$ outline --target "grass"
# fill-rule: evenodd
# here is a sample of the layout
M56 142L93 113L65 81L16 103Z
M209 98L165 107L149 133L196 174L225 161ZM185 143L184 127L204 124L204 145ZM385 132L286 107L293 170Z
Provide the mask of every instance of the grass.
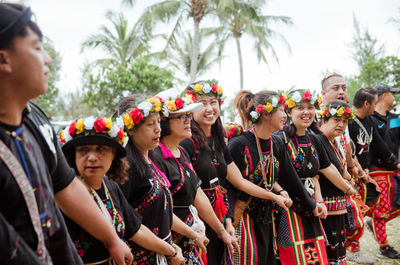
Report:
M361 251L365 254L371 258L375 259L375 265L379 265L400 264L400 260L386 259L381 259L376 256L379 250L379 246L371 232L365 227L364 233L360 241L361 245ZM391 246L395 248L396 250L400 252L400 217L387 223L387 228L388 240ZM346 262L352 265L358 263L350 262Z

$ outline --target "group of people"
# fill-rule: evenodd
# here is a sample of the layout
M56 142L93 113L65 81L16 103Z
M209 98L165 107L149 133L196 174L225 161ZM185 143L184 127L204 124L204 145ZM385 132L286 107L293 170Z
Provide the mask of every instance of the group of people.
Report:
M77 117L59 135L55 134L46 115L31 100L46 92L51 58L42 49L42 33L32 17L30 8L15 4L0 3L0 178L0 264L187 264L200 265L241 264L346 264L346 260L372 264L373 260L361 252L359 240L363 233L365 223L372 230L380 247L379 256L400 260L400 254L387 242L386 223L400 214L399 163L398 158L400 118L390 111L394 103L393 93L398 91L383 83L371 88L360 88L354 96L353 107L348 104L346 85L342 75L331 73L323 77L321 94L305 89L296 89L286 92L241 90L234 98L234 109L239 115L242 125L221 122L220 112L223 101L223 90L216 80L205 80L192 83L182 90L169 89L145 99L132 96L122 99L112 117Z

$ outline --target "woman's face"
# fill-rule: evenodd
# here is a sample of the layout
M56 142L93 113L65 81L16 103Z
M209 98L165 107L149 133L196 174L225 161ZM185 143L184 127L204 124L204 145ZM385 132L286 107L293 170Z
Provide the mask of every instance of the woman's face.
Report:
M284 110L284 106L283 105L279 105L277 109L274 113L270 114L266 113L263 114L266 119L264 122L268 122L268 123L272 128L275 131L282 130L283 128L284 123L286 122L287 116Z
M171 114L169 117L169 124L170 134L173 138L181 140L192 137L191 130L191 125L190 123L192 119L193 118L192 113L188 112L189 113Z
M197 112L196 111L193 115L194 120L201 126L199 127L208 126L212 126L218 118L220 115L220 109L219 102L215 96L211 96L205 95L200 98L199 98L197 102L199 103L203 103L204 106L201 111Z
M142 125L133 132L129 132L130 138L137 148L142 152L146 152L155 148L159 145L160 131L161 133L160 122L160 117L159 113L152 113L147 117Z
M339 117L334 117L334 116L325 121L324 121L321 127L321 131L329 137L329 136L336 137L342 135L345 131L348 124L348 119L343 116Z
M291 119L295 127L299 129L305 129L309 127L312 123L314 119L316 110L314 105L312 104L308 101L302 101L301 105L296 107L292 108L288 115Z
M102 179L106 173L107 173L111 166L116 153L115 149L109 146L103 145L84 145L75 147L75 164L80 176L84 177L89 180L92 179Z

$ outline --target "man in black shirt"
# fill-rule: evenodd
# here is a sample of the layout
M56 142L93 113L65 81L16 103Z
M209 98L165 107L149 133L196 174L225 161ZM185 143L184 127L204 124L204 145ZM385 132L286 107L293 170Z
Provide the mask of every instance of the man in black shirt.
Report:
M386 232L386 223L391 220L400 215L400 208L396 196L399 190L398 171L389 167L372 151L371 165L370 168L371 172L371 176L377 183L381 190L380 199L378 204L372 208L369 215L373 218L366 222L373 233L381 249L380 255L391 258L400 258L400 254L389 245ZM378 133L389 149L394 154L398 154L400 130L400 119L398 115L389 111L394 105L394 93L399 91L399 89L395 89L383 83L379 83L374 87L377 92L378 100L372 120L376 127Z
M31 21L32 11L21 5L0 3L0 166L0 212L6 220L36 254L42 264L83 264L67 232L59 207L73 220L98 239L104 243L110 254L118 264L131 264L132 256L129 249L118 237L113 228L104 218L82 183L74 176L74 172L67 164L58 143L57 137L42 109L29 101L46 92L48 79L50 58L42 49L42 34L37 25ZM10 247L3 236L0 236L0 255L8 252L3 250ZM2 264L12 262L16 255L6 255L0 257Z
M397 170L400 166L394 153L392 153L387 145L378 132L378 129L375 122L371 116L375 112L375 107L378 101L378 95L376 90L371 88L361 88L356 93L354 97L354 106L356 113L356 118L354 122L349 125L350 136L356 147L356 155L363 169L369 170L369 175L375 180L379 180L380 176L380 171L376 171L376 168L371 167L372 157L376 157L385 168L392 170ZM391 258L398 258L398 253L388 245L387 240L385 245L381 245L379 257L380 256ZM372 215L378 217L379 215L378 211L373 211ZM377 227L382 224L375 223L375 219L373 220Z

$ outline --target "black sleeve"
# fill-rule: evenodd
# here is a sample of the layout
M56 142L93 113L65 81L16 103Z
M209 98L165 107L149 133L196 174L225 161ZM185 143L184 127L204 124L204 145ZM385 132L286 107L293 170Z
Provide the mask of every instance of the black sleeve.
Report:
M227 149L233 162L234 162L239 169L242 174L245 168L244 157L244 149L243 145L239 139L243 137L237 137L233 138L229 141Z
M370 152L374 152L377 156L378 157L384 160L389 158L392 154L384 141L378 132L378 129L376 123L373 123L373 139L371 143L371 148ZM370 120L372 124L372 119L370 119Z
M232 158L229 150L228 149L227 147L224 152L224 158L227 165L228 165L233 162L233 158Z
M192 141L193 140L188 138L181 141L179 145L186 151L189 156L190 160L193 164L194 161L194 158L196 158L196 151L194 145Z
M125 197L121 190L117 184L116 185L115 183L114 188L118 197L120 201L121 209L123 213L124 221L126 229L125 232L125 236L123 236L127 239L131 238L139 229L141 225L142 221L142 217L138 212L134 210Z
M75 172L74 171L68 164L60 147L60 143L55 145L57 157L57 166L52 176L52 181L53 185L54 193L56 193L62 190L68 186L73 180L75 176Z
M304 204L308 209L313 210L316 206L316 204L304 187L304 186L297 174L294 168L286 151L286 147L285 147L283 142L279 137L278 139L280 140L273 143L278 145L276 150L274 147L274 151L277 151L279 155L279 175L278 182L288 193L290 197L293 197L304 203Z
M226 217L230 217L232 220L233 223L234 221L234 208L236 200L236 195L238 191L229 181L226 181L223 186L226 189L227 193L229 207L227 212Z
M320 169L324 169L330 166L331 164L331 163L327 154L320 141L314 134L310 134L310 136L312 143L318 154L318 157L320 165Z

